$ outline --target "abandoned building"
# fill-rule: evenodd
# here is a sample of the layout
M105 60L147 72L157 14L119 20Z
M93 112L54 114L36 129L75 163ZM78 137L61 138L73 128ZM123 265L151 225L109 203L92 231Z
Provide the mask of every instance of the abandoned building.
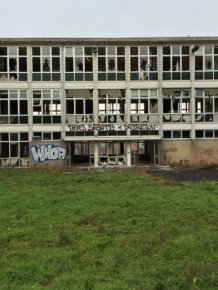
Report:
M16 38L0 39L0 167L64 167L83 166L87 167L128 166L155 164L187 166L192 165L199 166L218 163L218 37L173 37L169 38L102 38L98 39L50 38Z

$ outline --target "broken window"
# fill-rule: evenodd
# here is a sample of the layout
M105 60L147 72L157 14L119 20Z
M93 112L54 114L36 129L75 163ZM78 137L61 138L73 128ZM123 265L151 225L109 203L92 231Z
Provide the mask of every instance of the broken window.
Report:
M108 81L125 80L125 48L123 47L107 46L109 47L98 47L98 79L99 81L103 81L108 80Z
M189 80L190 78L190 69L189 50L189 46L180 46L176 45L174 46L163 46L162 50L163 58L163 80Z
M127 164L126 157L126 147L124 142L120 142L106 141L107 142L103 142L99 143L99 149L98 147L99 153L99 165L105 166L106 165L113 166L118 165L122 166Z
M60 47L41 46L43 47L32 47L32 62L33 70L32 77L33 81L60 81Z
M9 71L12 72L16 72L17 70L17 59L15 58L9 58Z
M0 47L0 81L27 81L27 51L26 47L8 46L10 47Z
M213 122L218 123L218 89L214 88L210 88L212 89L197 89L195 92L195 121L198 122Z
M66 115L67 113L66 120L67 124L72 125L70 124L81 123L94 123L93 106L93 91L91 90L67 90L66 93Z
M13 132L11 133L0 133L0 166L3 167L14 167L27 166L28 164L29 148L28 137L28 133L24 132Z
M131 117L131 123L138 123L153 122L158 123L158 93L156 89L145 90L141 89L143 90L131 90L131 102L130 106L131 112L130 111Z
M178 89L180 90L172 89L163 89L163 114L164 112L163 118L163 122L191 122L190 99L190 90L188 89Z
M50 72L50 58L43 57L42 60L43 73L44 72Z
M45 123L43 124L60 123L61 121L61 102L60 91L58 90L34 90L33 93L33 122L34 124L38 124Z
M93 79L93 47L87 47L77 46L75 47L66 47L65 50L65 80L68 81L92 81Z
M213 45L208 45L204 46L200 46L198 50L195 53L195 79L198 80L208 79L212 80L214 79L218 79L218 47Z
M27 91L25 90L4 90L0 91L0 121L1 123L10 124L27 124L28 122L27 97Z
M139 46L141 47L130 47L130 64L131 76L131 80L156 80L158 79L157 66L157 47Z
M101 123L116 123L123 124L124 122L125 115L126 109L125 94L125 90L99 90L98 105L98 110L99 118L98 122Z

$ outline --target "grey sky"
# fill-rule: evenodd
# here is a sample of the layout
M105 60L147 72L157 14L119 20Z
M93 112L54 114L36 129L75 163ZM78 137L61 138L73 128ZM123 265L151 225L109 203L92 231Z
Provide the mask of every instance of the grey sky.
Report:
M130 37L171 36L218 36L218 31L217 15L218 11L218 0L106 0L12 0L8 1L4 0L0 0L1 17L0 18L0 37Z

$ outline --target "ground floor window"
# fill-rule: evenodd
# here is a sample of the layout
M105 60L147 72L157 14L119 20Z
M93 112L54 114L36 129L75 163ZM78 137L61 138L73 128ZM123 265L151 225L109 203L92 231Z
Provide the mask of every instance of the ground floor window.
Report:
M196 130L195 133L196 139L211 138L218 138L218 130Z
M138 165L155 164L159 164L159 141L147 140L141 141L113 141L85 142L79 141L71 142L67 142L66 146L67 152L67 166L79 166L90 167L88 166L109 167Z
M164 131L163 132L163 138L166 139L172 138L175 139L182 139L180 138L185 139L190 138L190 130L166 130Z
M39 140L43 141L50 140L61 140L61 132L33 132L33 140Z
M28 146L29 146L28 139L28 133L24 132L14 132L12 133L0 133L0 166L3 167L14 167L27 166L28 164L29 151Z
M125 142L119 142L107 141L105 142L100 142L98 147L99 149L99 165L125 165L127 164L126 155L126 146Z

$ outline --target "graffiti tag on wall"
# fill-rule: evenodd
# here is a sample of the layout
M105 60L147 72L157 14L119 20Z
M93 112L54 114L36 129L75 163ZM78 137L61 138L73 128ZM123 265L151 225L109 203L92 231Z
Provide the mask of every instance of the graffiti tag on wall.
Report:
M167 148L162 150L162 153L168 153L177 152L177 148L175 147L173 148Z
M41 145L34 145L30 147L30 150L33 161L38 163L50 161L64 160L66 155L66 149L61 146L50 144L45 144Z
M67 125L70 131L83 131L81 132L90 131L95 131L93 130L102 131L112 131L123 130L125 131L129 129L129 130L133 130L138 131L136 130L147 131L153 131L158 129L158 125L153 123L149 124L148 123L144 124L123 124L119 125L111 124L93 124L95 123L91 124L83 125L84 124Z
M210 147L212 148L200 148L198 152L199 156L203 159L216 160L218 160L218 148Z

